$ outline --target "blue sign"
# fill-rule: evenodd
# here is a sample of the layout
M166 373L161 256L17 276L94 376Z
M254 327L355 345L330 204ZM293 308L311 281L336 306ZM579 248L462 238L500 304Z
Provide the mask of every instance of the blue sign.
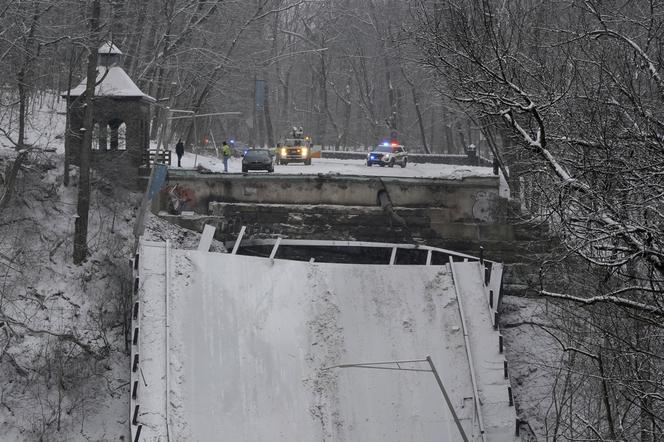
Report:
M265 96L266 84L265 80L256 80L255 87L255 103L256 109L263 109L265 101Z
M162 186L165 181L166 175L168 170L168 166L163 164L154 164L153 167L153 174L149 189L148 190L148 200L152 200L154 196L158 193Z

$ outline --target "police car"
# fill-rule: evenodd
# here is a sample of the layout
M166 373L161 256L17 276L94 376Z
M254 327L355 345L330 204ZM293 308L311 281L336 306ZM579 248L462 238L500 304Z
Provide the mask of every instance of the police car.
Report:
M394 143L387 143L387 142L378 146L367 154L366 166L370 167L376 163L382 167L384 166L393 167L397 164L404 168L406 167L408 160L407 153L403 145L401 145Z

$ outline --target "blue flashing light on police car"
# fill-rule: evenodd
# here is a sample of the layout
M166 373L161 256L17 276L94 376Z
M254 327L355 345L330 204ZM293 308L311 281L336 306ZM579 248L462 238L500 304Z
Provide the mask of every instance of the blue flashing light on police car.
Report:
M398 165L403 168L405 168L408 162L407 153L404 147L397 143L395 139L388 141L383 141L367 153L366 165L369 167L376 165L391 167Z

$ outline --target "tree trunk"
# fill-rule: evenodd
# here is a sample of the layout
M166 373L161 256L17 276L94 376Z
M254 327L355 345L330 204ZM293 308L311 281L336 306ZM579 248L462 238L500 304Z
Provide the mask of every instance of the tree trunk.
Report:
M258 114L257 120L258 128L258 147L263 148L265 147L265 111L264 106L257 110Z
M269 85L271 80L273 84L277 84L280 78L280 62L278 59L279 25L279 12L275 12L273 15L273 19L271 27L272 35L272 41L271 56L277 58L274 64L275 70L274 78L270 75L268 70L266 89L265 93L266 97L265 102L265 113L267 132L269 147L272 148L276 146L271 112L269 106ZM277 124L279 126L279 91L278 87L275 87L276 95L275 93L276 100L275 104ZM277 0L274 5L276 9L281 7L281 0Z
M257 147L258 139L258 113L256 99L257 89L256 87L257 83L256 81L258 77L254 76L254 85L253 94L251 98L252 108L252 119L251 140L251 144L253 147Z
M65 187L69 187L69 176L70 170L69 170L71 159L71 147L68 142L70 138L69 133L71 129L71 109L72 105L71 101L70 92L72 88L74 60L74 46L72 45L70 54L66 101L67 109L66 107L65 142L64 169L63 174L63 183Z
M411 86L411 91L417 118L421 136L422 144L425 153L430 154L431 152L426 140L426 133L423 120L422 115L419 104L419 100L414 86Z
M165 64L169 55L170 39L171 28L170 21L164 37L163 61L156 70L155 75L153 78L152 86L154 86L154 95L152 95L158 99L163 98L163 94L166 89L165 83L169 82L166 78L168 75L166 71ZM158 122L162 121L164 110L157 106L155 106L150 134L150 139L155 140L159 131L164 127Z
M600 378L602 389L602 398L604 406L606 419L609 431L609 435L612 440L616 440L615 428L613 420L613 413L610 401L609 387L608 387L606 375L604 367L603 357L601 349L598 354L598 362L600 374Z
M415 109L421 136L422 144L425 153L430 154L431 152L427 144L426 137L426 133L423 120L422 114L420 108L419 102L419 98L417 92L414 82L406 75L406 72L402 65L401 69L402 75L410 87L414 106Z
M276 146L274 136L274 134L271 117L269 103L269 87L267 81L265 84L265 91L264 114L268 147L272 147Z
M125 31L125 22L123 19L125 4L125 0L110 0L111 12L111 24L112 32L111 36L114 43L124 43Z
M433 152L444 150L444 146L441 148L435 149L436 143L436 110L435 106L431 106L430 111L430 138L429 138L432 148ZM441 122L440 126L443 130L443 135L445 126L444 122L444 118L441 118ZM444 144L444 137L441 137L443 140L440 144ZM444 116L444 112L442 115Z
M322 146L325 144L327 125L327 110L328 106L327 99L327 70L325 58L325 54L321 53L320 71L318 78L318 102L314 109L315 109L317 117L317 124L316 126L317 138L316 142ZM324 47L325 42L324 40L320 46Z
M290 85L291 67L286 71L284 79L280 79L282 90L282 100L281 105L280 120L283 124L283 126L279 128L280 133L287 129L287 126L291 125L290 108ZM311 130L308 127L307 130Z
M648 325L635 320L635 346L639 350L635 357L637 360L637 374L639 394L635 396L639 402L639 406L640 442L653 442L654 438L653 403L653 394L651 385L653 385L651 361L645 356L652 353L650 341L650 337L653 333ZM639 274L632 266L628 265L629 272L635 276Z
M461 154L465 153L465 149L467 146L464 132L463 128L459 122L454 126L456 126L461 147L460 151L454 153L458 153Z
M135 78L136 72L138 68L140 57L140 50L144 36L145 27L146 13L148 8L146 4L142 2L137 3L138 11L137 20L134 29L137 30L135 38L129 39L129 45L127 53L130 61L126 67L132 78ZM153 21L153 27L154 26L155 21Z
M5 175L5 180L4 191L0 197L0 210L1 210L7 207L11 199L14 189L17 176L20 169L27 156L27 150L23 150L18 154L16 158L11 165L12 166L7 165L7 172Z
M352 109L351 92L350 79L346 86L345 95L343 100L344 106L344 116L342 132L342 136L339 144L345 149L347 148L348 140L348 136L350 129L350 125Z
M25 71L26 70L22 69L18 72L17 77L19 101L19 125L17 145L18 149L24 147L26 107L27 96L26 98Z
M23 50L25 52L23 63L17 75L17 84L19 99L19 130L17 143L19 149L24 147L25 141L25 125L27 109L27 90L29 86L28 79L32 80L31 76L33 70L32 65L35 56L33 52L33 47L37 25L41 15L39 9L39 3L34 3L34 10Z
M99 43L99 32L100 0L93 0L91 7L89 53L88 57L83 126L83 139L80 154L80 174L78 194L77 215L75 222L74 245L73 262L80 265L85 259L88 253L87 242L88 220L90 201L90 171L93 118L94 95L96 82L97 54Z
M446 105L443 101L442 106L442 115L443 129L444 135L441 141L445 144L443 150L442 148L442 153L448 153L446 154L456 153L453 131L454 128L453 117L449 111L445 106Z
M384 59L385 73L388 91L388 98L390 110L390 113L386 121L388 127L391 132L396 132L398 129L398 119L397 115L398 111L397 105L396 92L392 80L392 76L390 70L389 61L387 55L388 54L384 54Z

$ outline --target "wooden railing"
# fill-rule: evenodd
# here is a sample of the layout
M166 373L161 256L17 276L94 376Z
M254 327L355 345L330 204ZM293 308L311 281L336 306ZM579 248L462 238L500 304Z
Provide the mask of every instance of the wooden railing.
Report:
M171 164L171 150L162 150L150 149L142 152L142 164L152 167L151 166L156 163L154 162L169 165Z

